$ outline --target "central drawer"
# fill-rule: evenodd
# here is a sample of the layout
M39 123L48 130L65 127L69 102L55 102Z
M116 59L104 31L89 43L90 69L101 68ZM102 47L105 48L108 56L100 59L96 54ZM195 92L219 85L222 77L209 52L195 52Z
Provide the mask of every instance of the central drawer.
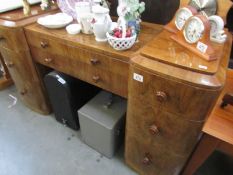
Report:
M49 49L48 51L32 46L30 46L31 53L34 60L39 63L52 68L59 71L63 72L80 79L94 85L99 87L117 94L124 97L127 97L127 86L128 68L128 64L111 58L106 56L104 56L97 54L93 54L85 50L81 49L76 49L76 55L77 56L73 57L67 53L66 56L51 53ZM122 68L122 70L118 72L117 68L118 66ZM126 72L124 73L121 72Z

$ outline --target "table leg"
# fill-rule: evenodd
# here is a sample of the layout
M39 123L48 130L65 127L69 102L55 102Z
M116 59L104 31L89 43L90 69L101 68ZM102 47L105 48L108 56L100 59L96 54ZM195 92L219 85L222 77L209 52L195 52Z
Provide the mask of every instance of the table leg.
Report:
M203 134L203 135L200 141L192 155L186 166L183 171L182 175L193 175L196 171L204 162L213 152L217 147L219 142L219 140L218 139L207 134Z

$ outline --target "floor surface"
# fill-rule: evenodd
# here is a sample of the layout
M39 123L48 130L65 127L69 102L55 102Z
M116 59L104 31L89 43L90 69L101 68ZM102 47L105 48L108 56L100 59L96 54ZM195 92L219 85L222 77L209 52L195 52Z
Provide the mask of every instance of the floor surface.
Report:
M27 108L18 100L15 106L13 105L14 99L8 95L18 97L14 86L13 86L3 91L0 91L0 175L133 175L137 174L134 172L124 164L123 155L123 150L121 149L114 158L110 159L106 158L91 148L84 144L81 140L80 131L76 132L58 123L53 116L43 116L36 113Z

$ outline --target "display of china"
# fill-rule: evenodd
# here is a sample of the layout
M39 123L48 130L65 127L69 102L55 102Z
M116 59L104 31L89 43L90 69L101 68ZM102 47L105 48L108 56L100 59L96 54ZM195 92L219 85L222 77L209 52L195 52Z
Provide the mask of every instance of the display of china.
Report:
M93 19L93 14L91 13L83 13L80 15L80 19L81 29L82 33L87 34L93 34L93 29L92 27L93 23L92 25Z
M81 16L83 16L87 13L91 13L91 6L90 2L84 1L79 1L81 2L76 2L75 4L75 8L77 20L80 24L81 21L80 20Z
M101 42L106 42L107 40L107 38L106 33L110 30L112 22L112 21L109 14L109 9L103 7L99 5L95 5L97 6L93 6L92 10L93 14L93 30L95 37L96 41Z

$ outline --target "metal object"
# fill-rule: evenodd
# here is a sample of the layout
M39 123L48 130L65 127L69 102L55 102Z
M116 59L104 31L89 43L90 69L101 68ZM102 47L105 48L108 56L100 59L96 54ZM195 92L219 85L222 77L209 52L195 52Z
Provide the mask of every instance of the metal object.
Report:
M215 15L217 12L217 6L218 8L217 0L190 0L189 5L197 9L197 11L204 15L208 17L209 16Z

